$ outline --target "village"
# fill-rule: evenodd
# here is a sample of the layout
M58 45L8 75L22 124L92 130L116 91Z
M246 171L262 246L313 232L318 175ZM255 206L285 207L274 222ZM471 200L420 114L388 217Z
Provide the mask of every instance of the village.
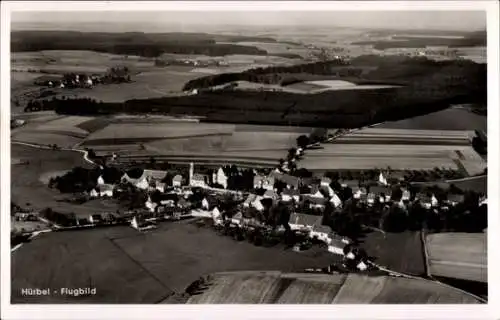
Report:
M159 222L195 218L205 222L221 234L230 236L239 241L246 239L257 245L284 240L287 245L297 251L307 250L314 244L320 245L333 254L343 256L355 271L366 271L371 264L363 250L356 247L356 238L362 229L368 228L383 232L392 228L433 228L446 226L447 215L456 216L457 210L473 210L470 206L462 208L463 204L472 200L462 192L448 192L434 188L416 190L400 173L387 170L372 171L372 179L349 180L341 173L328 173L323 176L315 176L296 168L306 149L315 146L307 145L290 150L286 160L281 161L276 169L244 169L228 165L208 170L191 162L187 168L177 167L170 170L143 169L139 167L123 170L105 165L88 172L78 167L64 176L50 179L49 187L81 195L74 199L82 202L92 199L115 199L129 203L129 210L104 214L92 213L86 218L56 212L49 208L39 213L39 218L50 223L53 230L62 230L101 227L116 225L129 225L140 233L157 228ZM487 199L482 195L477 195L472 206L485 209ZM21 220L34 219L33 215L17 210L16 219ZM74 186L81 186L80 193Z

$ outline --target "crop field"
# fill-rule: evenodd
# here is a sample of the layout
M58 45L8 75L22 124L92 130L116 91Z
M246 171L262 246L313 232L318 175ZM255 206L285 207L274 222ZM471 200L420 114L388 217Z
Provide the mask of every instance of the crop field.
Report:
M90 201L80 205L62 201L66 196L54 189L50 189L44 182L48 180L47 178L58 172L69 170L77 166L90 168L88 163L83 160L81 153L68 151L61 151L45 150L13 144L11 146L11 157L17 159L21 162L29 161L29 164L11 164L11 200L21 206L28 206L36 210L41 210L50 206L55 211L66 213L74 213L80 217L88 217L89 212L114 212L119 208L119 204L114 201Z
M313 274L292 274L268 271L269 272L238 272L218 273L211 275L208 288L200 294L192 296L187 302L193 304L233 304L238 303L269 304L273 303L294 304L392 304L425 304L480 303L473 297L450 288L429 281L399 278L394 278L386 276L373 276L354 274L345 275L337 274L333 275Z
M11 131L11 138L16 141L44 145L50 145L55 144L59 147L66 148L70 148L81 142L88 134L88 132L78 127L80 123L86 122L91 120L91 117L70 116L55 116L48 114L40 117L28 118L26 125Z
M188 221L183 221L176 223L167 223L159 225L158 229L142 234L128 227L101 228L97 229L71 232L61 232L44 235L31 243L26 244L12 255L12 286L13 302L64 303L80 302L85 303L99 302L104 303L154 303L165 299L172 292L183 292L190 284L201 276L215 272L249 270L271 270L300 271L306 268L323 267L335 261L336 257L324 250L314 249L299 253L279 247L269 248L258 247L246 242L237 242L228 237L220 236L210 229L197 227ZM89 287L96 287L98 295L84 298L60 297L54 296L25 299L20 296L19 288L28 287L52 288L69 287ZM32 269L33 262L44 264L41 268Z
M401 233L386 233L385 235L379 232L372 232L367 234L361 245L370 256L376 257L374 262L387 268L398 272L420 276L425 275L425 271L424 251L419 232L413 232L408 231Z
M487 131L487 117L473 113L463 109L449 108L438 112L430 113L426 115L411 118L392 122L386 122L377 126L377 128L400 129L449 130L473 130L478 129Z
M486 234L482 233L473 234L461 233L442 233L438 234L430 234L426 236L426 244L428 255L428 262L430 266L430 274L436 276L482 282L487 282L487 251Z
M435 168L465 169L469 175L480 174L486 167L486 163L470 146L469 138L473 133L469 131L432 130L383 129L378 127L360 130L340 138L329 144L324 144L322 149L308 150L300 165L314 171L341 169L351 169L356 170L391 167L396 170L427 170Z
M12 292L11 303L154 303L163 299L172 292L140 265L135 262L120 248L114 244L112 238L119 236L137 236L136 232L132 229L127 227L110 228L80 231L62 232L55 232L39 236L36 240L26 244L12 254L11 261ZM63 288L79 288L92 287L97 289L96 295L75 297L53 294L49 296L29 297L21 295L21 288L49 288L54 291ZM35 263L38 267L32 268Z
M182 291L198 277L215 272L228 271L259 270L271 270L298 271L311 267L323 267L335 261L336 257L324 250L314 249L299 253L284 249L280 246L269 248L257 247L247 242L237 242L230 238L217 235L213 230L206 228L200 228L190 223L162 224L157 230L147 233L140 237L126 237L115 240L116 244L130 256L172 289L177 292Z

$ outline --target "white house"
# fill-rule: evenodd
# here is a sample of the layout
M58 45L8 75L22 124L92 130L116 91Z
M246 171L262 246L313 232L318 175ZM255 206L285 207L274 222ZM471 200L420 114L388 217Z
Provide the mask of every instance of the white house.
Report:
M98 186L99 194L99 196L103 197L105 196L109 197L113 197L113 195L114 185L107 184L103 184Z
M409 201L411 197L410 191L409 191L405 189L404 189L402 193L402 197L401 200L404 201Z
M91 196L89 197L94 197L94 198L99 196L99 193L94 189L92 189L89 194Z
M102 185L106 183L105 182L102 176L102 175L98 177L97 182L98 185Z
M354 187L352 191L353 193L353 198L355 199L359 199L362 197L360 196L366 195L366 190L365 188L355 187Z
M238 212L238 213L234 215L231 219L231 223L237 225L237 226L241 226L243 217L241 212Z
M344 255L344 249L350 242L347 238L343 237L340 236L334 233L330 233L327 241L328 247L328 251L339 255Z
M153 202L152 201L150 197L148 195L148 198L145 204L146 207L149 211L154 212L157 206L157 204Z
M319 190L314 193L315 194L309 195L314 198L318 198L323 199L324 197L324 196Z
M298 213L294 213L290 215L289 224L289 225L292 230L296 230L307 229L311 231L311 229L312 231L314 226L319 226L321 225L322 217L320 216L311 215Z
M227 188L227 181L228 179L224 172L223 168L221 167L220 167L217 172L215 176L215 178L216 178L214 182L223 186L224 190L225 189Z
M212 217L216 225L221 224L222 224L222 216L218 208L216 207L215 207L212 212Z
M386 177L384 176L382 172L381 171L379 175L379 179L378 181L380 184L385 186L388 185Z
M205 176L196 173L191 177L190 181L190 185L194 187L206 187Z
M163 193L164 191L165 193L165 189L166 185L165 183L158 182L157 181L155 186L156 190L157 190Z
M201 208L204 210L208 210L209 208L209 203L207 199L205 198L204 197L201 204Z
M341 207L342 206L342 202L341 200L335 192L332 197L330 199L330 203L332 203L335 208Z
M329 187L332 182L332 180L330 178L326 177L322 177L320 184L322 186L327 187L327 186Z
M264 207L260 200L263 198L258 196L252 201L251 206L254 208L258 211L263 211L264 209Z
M315 238L328 244L329 242L329 234L332 232L330 227L322 225L314 225L311 230L309 234L310 239L311 238Z
M182 185L182 183L183 179L181 175L177 175L173 177L172 181L172 185L175 187L181 187Z
M281 200L285 202L291 202L292 200L298 203L300 200L300 193L298 190L292 189L286 189L282 191L281 196Z

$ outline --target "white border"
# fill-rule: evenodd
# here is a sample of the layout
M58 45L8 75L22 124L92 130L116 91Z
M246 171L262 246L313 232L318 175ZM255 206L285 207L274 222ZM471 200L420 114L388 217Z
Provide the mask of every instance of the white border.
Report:
M499 129L498 125L499 115L498 90L499 86L499 53L498 49L499 33L499 23L498 3L494 1L405 1L319 2L314 1L278 2L247 1L243 2L226 1L212 2L205 1L191 2L118 2L22 1L16 2L2 1L1 12L1 157L1 224L2 228L1 237L1 319L66 319L70 318L87 319L148 319L210 318L219 319L230 318L319 319L343 318L350 319L377 318L410 319L433 318L460 319L496 319L500 312L495 312L495 306L499 306L499 274L495 262L500 261L498 249L488 250L489 272L489 305L472 306L468 305L427 305L423 306L411 305L361 305L349 306L345 305L319 306L304 305L282 306L212 305L208 306L172 305L116 305L10 305L10 221L9 217L10 203L10 59L9 49L10 11L100 11L104 10L121 11L260 11L340 11L435 10L487 10L488 36L488 92L489 178L489 214L488 243L500 243L498 232L500 210L498 203L499 152L498 145Z

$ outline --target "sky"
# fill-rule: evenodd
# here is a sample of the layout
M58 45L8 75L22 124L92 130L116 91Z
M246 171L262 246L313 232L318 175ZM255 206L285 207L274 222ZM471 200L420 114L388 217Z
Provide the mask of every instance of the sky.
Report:
M174 27L185 26L198 27L201 32L206 27L229 25L238 26L328 26L363 28L392 28L415 29L472 30L484 29L486 25L486 13L481 11L342 11L317 12L309 11L296 12L274 11L252 12L225 11L197 12L192 11L166 12L123 12L116 11L94 12L80 12L13 12L12 19L12 29L25 29L31 26L40 24L45 29L63 29L76 24L90 25L101 31L113 31L106 28L117 29L121 31L142 31L147 32L168 31Z

